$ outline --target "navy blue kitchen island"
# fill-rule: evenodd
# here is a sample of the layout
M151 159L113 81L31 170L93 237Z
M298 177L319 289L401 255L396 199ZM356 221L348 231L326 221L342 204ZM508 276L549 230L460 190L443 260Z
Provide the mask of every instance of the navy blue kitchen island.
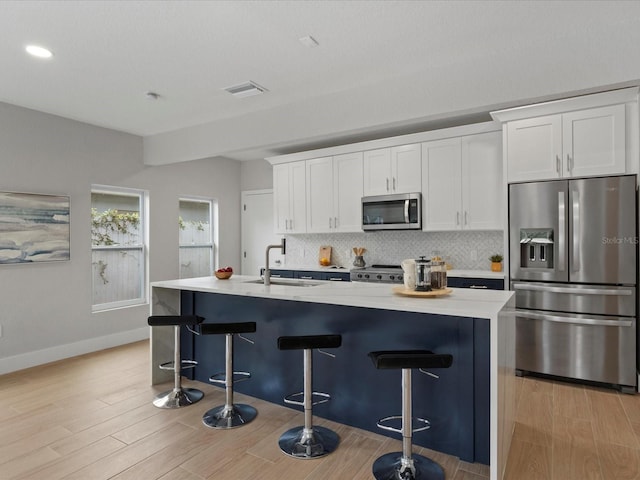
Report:
M223 282L210 277L153 284L153 314L178 312L203 316L206 323L253 321L257 322L257 332L250 336L255 345L238 339L235 343L235 369L251 372L252 378L234 387L239 392L282 405L283 396L302 390L302 360L300 351L279 351L276 345L277 337L285 335L342 334L343 346L331 352L337 357L314 354L314 389L332 394L331 401L314 407L314 415L385 435L376 425L377 419L401 413L400 371L376 370L367 355L369 351L396 349L428 349L438 353L450 353L454 358L452 367L434 372L438 379L417 372L413 374L413 415L431 420L431 429L414 435L415 444L456 456L465 461L489 464L492 472L504 469L496 464L502 460L505 438L497 438L506 432L512 393L505 376L500 386L499 371L507 372L510 354L506 350L499 362L499 342L505 347L510 343L510 327L498 328L499 323L509 324L510 292L480 292L455 289L450 296L436 299L416 299L393 295L388 285L326 283L309 287L273 285L269 287L248 283L253 277L235 277ZM198 365L193 371L193 379L207 383L210 376L224 370L224 336L196 336L186 332L182 340L183 357L197 359ZM159 329L152 329L152 357L160 357L170 344ZM154 368L159 361L152 360L152 383L165 381ZM498 420L499 410L507 415Z

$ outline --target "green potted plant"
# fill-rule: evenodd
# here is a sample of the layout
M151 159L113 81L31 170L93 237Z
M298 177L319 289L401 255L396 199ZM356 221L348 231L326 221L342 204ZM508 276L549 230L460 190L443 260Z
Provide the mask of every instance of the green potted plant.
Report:
M495 254L489 257L489 258L491 262L491 271L497 272L501 272L502 270L502 266L503 256L500 254Z

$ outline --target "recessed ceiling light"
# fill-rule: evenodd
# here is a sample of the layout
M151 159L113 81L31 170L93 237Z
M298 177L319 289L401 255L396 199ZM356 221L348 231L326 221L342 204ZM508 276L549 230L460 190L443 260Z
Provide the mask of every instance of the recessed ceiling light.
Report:
M25 48L26 51L33 56L35 56L41 58L49 58L53 56L53 53L49 50L43 47L35 45L27 45Z
M258 85L254 82L250 81L242 84L236 85L229 87L223 89L238 98L256 95L264 93L267 89Z
M309 48L313 48L318 46L320 44L311 36L304 36L306 37L301 37L299 40L303 45Z

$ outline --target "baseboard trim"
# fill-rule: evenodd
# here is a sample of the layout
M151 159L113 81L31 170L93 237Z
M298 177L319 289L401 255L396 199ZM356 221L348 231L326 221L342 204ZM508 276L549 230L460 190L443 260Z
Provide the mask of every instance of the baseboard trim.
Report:
M9 373L60 360L77 356L142 340L149 338L149 327L143 327L141 328L99 337L92 338L81 341L26 353L6 358L0 358L0 375Z

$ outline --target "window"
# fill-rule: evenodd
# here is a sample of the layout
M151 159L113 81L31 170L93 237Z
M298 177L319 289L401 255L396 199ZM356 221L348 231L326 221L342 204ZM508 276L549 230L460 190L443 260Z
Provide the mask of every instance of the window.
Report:
M214 254L213 231L212 227L214 217L212 209L213 205L211 200L180 198L179 203L179 248L180 278L191 278L212 275Z
M93 186L91 194L91 212L93 307L95 311L141 304L147 302L146 281L146 246L147 232L145 213L146 193L138 190L110 187Z

